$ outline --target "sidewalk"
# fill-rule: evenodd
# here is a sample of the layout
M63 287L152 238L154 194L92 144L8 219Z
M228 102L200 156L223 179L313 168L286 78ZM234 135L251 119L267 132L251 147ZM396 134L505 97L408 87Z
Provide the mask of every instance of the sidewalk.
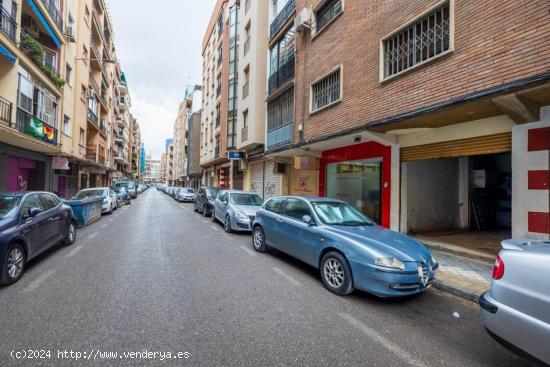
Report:
M492 277L492 271L493 265L486 261L478 260L460 256L447 252L432 249L433 255L440 264L433 286L436 288L473 302L478 302L479 296L490 288Z

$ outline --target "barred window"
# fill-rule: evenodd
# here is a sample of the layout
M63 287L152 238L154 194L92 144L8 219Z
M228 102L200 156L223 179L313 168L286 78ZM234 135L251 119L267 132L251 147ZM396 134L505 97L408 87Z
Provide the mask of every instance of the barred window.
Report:
M383 41L384 63L384 79L404 71L416 65L436 57L450 49L450 16L449 3L446 3L389 37Z
M341 13L342 9L342 5L341 0L328 0L321 9L317 11L316 16L316 24L315 28L317 32L323 28L334 18Z
M312 85L312 113L322 108L340 100L341 99L340 82L340 74L341 72L339 68L338 70L329 75L316 83Z
M268 103L268 132L293 122L294 104L294 89L290 87L290 89L274 100Z

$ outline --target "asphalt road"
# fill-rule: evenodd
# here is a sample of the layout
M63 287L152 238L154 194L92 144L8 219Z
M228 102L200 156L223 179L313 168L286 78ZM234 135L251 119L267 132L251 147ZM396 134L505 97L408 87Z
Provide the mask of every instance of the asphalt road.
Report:
M78 232L76 243L70 247L57 247L30 264L20 283L0 289L0 366L139 366L143 365L208 366L315 366L324 365L347 366L523 366L527 365L489 339L482 327L477 306L435 290L414 297L397 300L382 300L361 292L340 298L325 290L316 271L280 253L257 254L253 251L248 234L226 234L221 227L193 212L192 204L180 204L152 188L128 206ZM163 359L159 352L180 353L181 359ZM14 359L11 355L21 357L24 352L39 359ZM122 352L142 352L130 359ZM101 359L108 352L116 352L112 359Z

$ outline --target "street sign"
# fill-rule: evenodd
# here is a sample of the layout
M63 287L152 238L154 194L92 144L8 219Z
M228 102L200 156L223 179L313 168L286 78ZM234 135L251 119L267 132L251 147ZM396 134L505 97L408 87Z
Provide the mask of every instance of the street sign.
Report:
M245 157L245 153L241 151L228 151L228 159L231 160L243 160Z

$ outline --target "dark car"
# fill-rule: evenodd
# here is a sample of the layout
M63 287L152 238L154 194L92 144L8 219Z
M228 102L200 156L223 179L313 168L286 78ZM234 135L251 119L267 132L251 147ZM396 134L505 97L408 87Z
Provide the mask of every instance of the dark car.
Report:
M62 241L66 245L74 244L76 237L76 223L73 217L72 208L62 203L56 195L45 192L29 192L27 193L0 193L0 284L7 285L18 281L24 272L26 263L30 260L54 245Z
M214 201L217 195L221 189L217 187L201 187L196 194L194 205L194 210L201 213L205 216L211 215L214 205Z

